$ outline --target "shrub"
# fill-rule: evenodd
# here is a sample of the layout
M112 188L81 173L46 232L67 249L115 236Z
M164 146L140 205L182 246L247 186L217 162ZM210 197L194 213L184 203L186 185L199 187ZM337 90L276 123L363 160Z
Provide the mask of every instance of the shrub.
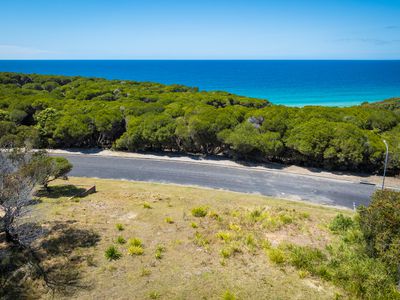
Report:
M135 246L131 245L133 246L129 246L128 250L128 254L132 256L137 255L143 255L144 251L144 249L140 246Z
M166 219L165 217L165 222L169 224L173 224L174 222L172 218L168 217Z
M119 231L123 231L124 229L124 225L119 223L117 224L116 225L116 229Z
M116 242L119 244L125 244L126 242L126 241L122 236L118 236Z
M360 208L359 212L360 216L359 220L361 230L365 238L367 244L368 254L373 257L377 257L383 260L390 269L393 274L397 273L397 279L400 283L400 192L386 190L374 192L370 205L366 208Z
M122 255L114 245L108 247L105 252L105 256L109 261L114 260L115 260L119 259Z
M288 257L289 263L299 269L306 270L313 274L318 274L318 267L321 266L324 261L326 261L326 256L318 249L307 246L288 245L287 247L288 253Z
M353 226L353 220L349 217L347 217L342 214L339 214L335 216L335 217L328 226L330 230L337 233L338 232L346 231L348 229Z
M208 212L208 208L206 207L196 207L191 210L192 215L195 217L204 217L206 216Z

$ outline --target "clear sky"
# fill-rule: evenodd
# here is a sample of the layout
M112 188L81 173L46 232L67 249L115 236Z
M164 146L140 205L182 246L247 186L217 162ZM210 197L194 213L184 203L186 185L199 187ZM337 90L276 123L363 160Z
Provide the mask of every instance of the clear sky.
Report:
M141 0L1 0L0 5L0 59L400 59L400 0L279 0L275 1L261 0Z

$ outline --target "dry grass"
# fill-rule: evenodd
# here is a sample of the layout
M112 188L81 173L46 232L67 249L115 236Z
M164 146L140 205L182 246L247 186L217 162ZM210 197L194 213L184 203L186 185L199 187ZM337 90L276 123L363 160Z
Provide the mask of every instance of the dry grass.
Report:
M341 291L329 284L290 268L282 268L271 262L266 254L266 247L277 245L283 242L324 247L333 237L326 228L330 220L338 213L337 209L252 195L206 189L147 183L81 178L70 178L68 184L85 185L96 184L97 193L79 199L70 200L61 193L56 196L42 197L42 202L35 207L35 219L46 225L55 222L73 222L73 227L97 232L101 238L93 247L76 247L71 254L86 258L79 263L79 272L85 283L90 283L90 287L74 290L74 299L148 299L154 297L158 299L223 299L227 291L239 299L332 299ZM105 250L112 244L122 253L121 259L109 261L105 257ZM195 217L192 212L197 207L207 208L207 216ZM52 185L65 185L64 181L56 181ZM128 243L117 243L118 236ZM142 249L139 256L136 248L128 250L132 246ZM52 191L69 190L65 186ZM117 224L121 224L124 230L117 230ZM344 215L352 212L340 210ZM129 255L129 251L133 251L135 255ZM65 297L60 293L57 298Z

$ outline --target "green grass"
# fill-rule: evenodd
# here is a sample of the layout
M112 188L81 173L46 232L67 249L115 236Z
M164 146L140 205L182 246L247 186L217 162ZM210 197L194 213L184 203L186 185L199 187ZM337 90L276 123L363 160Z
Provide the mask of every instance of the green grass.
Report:
M208 211L208 207L196 207L191 210L192 215L195 217L202 218L200 217L205 217L207 215Z
M120 252L119 251L116 247L112 245L107 248L105 252L105 257L110 261L120 259L122 257L122 253Z

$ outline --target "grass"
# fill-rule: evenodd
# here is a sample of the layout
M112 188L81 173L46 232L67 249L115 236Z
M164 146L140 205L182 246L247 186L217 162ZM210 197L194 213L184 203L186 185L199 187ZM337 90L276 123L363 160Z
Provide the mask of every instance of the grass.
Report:
M272 253L278 249L289 251L280 244L291 244L311 247L323 250L328 243L339 237L328 229L328 225L340 211L345 216L352 215L351 211L341 210L304 203L246 194L161 184L71 177L68 185L79 184L96 185L97 193L81 198L79 202L69 201L67 197L43 197L41 202L32 207L35 213L32 219L45 225L51 222L69 222L76 227L94 231L101 237L95 247L79 247L66 253L70 256L83 255L96 263L80 263L79 275L92 287L74 290L73 298L81 299L104 298L122 298L133 294L135 299L148 299L152 297L163 299L271 299L334 299L336 293L347 299L343 290L305 270L292 266L292 261L300 264L305 255L298 252L296 258L285 252L283 264L277 264L271 260L279 261L279 253ZM104 252L112 247L118 258L110 261ZM144 203L151 203L151 209L144 209ZM123 230L116 229L116 224L122 224ZM174 221L174 227L167 221L167 217ZM66 298L61 294L56 294L55 298ZM57 180L51 186L64 183Z
M119 223L116 224L116 229L119 231L123 231L125 229L123 224Z
M105 252L105 256L109 261L116 260L122 257L122 253L120 252L119 251L116 247L112 245L107 248Z
M201 218L206 216L208 212L208 208L203 206L204 207L196 207L191 210L192 215L195 217Z

